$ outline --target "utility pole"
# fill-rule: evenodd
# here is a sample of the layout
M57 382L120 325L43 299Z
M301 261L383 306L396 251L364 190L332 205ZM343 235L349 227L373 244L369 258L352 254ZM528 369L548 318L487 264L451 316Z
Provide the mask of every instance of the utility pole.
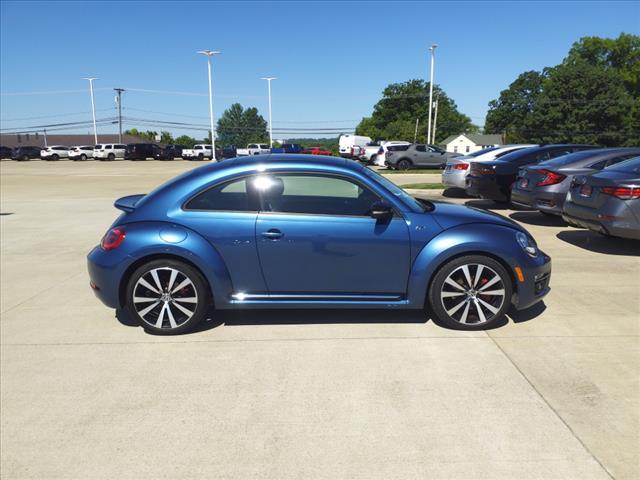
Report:
M433 43L429 49L431 54L431 64L430 77L429 94L428 125L427 144L431 136L432 109L433 82L434 78L434 70L435 50L438 45Z
M48 147L47 138L46 129L47 128L43 129L44 143L45 147Z
M439 94L436 98L435 105L433 130L431 144L435 145L436 131L437 118L438 114L438 110Z
M84 77L82 78L89 81L91 101L92 107L93 127L95 144L98 144L97 130L96 125L95 108L95 104L93 88L93 81L97 79L96 77Z
M418 118L417 116L416 121L414 136L414 142L412 143L416 143L417 141L417 136L419 121L419 116Z
M122 113L121 98L121 94L126 90L122 88L114 88L114 89L117 93L116 102L118 106L118 112L119 134L119 143L122 143Z
M272 115L271 92L271 81L277 79L277 77L261 77L262 80L266 80L268 84L268 105L269 127L270 148L273 148L272 121Z
M213 104L212 81L211 60L213 56L222 53L218 51L206 50L202 50L197 52L198 53L207 56L208 66L208 75L209 97L210 129L211 127L211 142L212 152L211 157L212 157L211 161L217 161L215 154L215 134L214 127Z

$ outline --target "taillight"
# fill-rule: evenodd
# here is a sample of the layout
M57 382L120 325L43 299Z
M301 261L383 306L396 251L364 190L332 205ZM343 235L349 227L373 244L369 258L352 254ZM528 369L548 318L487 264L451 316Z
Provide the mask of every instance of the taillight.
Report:
M548 170L543 169L541 170L533 170L539 174L546 175L540 181L535 184L539 187L541 186L545 186L557 184L563 181L567 176Z
M116 227L109 230L104 236L101 241L101 248L105 250L113 250L119 247L125 238L125 231L123 227Z
M495 174L495 166L487 166L479 164L477 164L472 167L473 174L474 173L481 175L491 175Z
M466 170L469 168L469 164L465 163L460 163L458 164L454 164L452 167L453 169L458 170Z
M601 192L605 194L611 195L624 200L636 199L640 199L640 187L602 187Z

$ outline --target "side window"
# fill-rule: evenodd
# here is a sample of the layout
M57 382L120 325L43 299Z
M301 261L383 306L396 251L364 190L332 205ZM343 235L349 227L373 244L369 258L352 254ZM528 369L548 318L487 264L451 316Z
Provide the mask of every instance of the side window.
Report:
M202 150L203 148L204 147L198 145L194 147L194 150Z
M425 145L417 145L416 147L416 151L421 152L425 152L427 151Z
M590 168L596 169L599 170L604 169L607 163L606 159L591 165Z
M247 182L254 180L244 178L243 179L224 183L215 186L201 193L187 203L185 207L188 210L229 211L236 211L257 212L259 209L259 203L256 190L247 189Z
M469 153L470 149L470 146L466 146L466 153Z
M368 216L373 203L379 200L378 196L369 190L344 178L330 176L295 174L274 176L260 176L253 180L256 189L261 192L264 210L273 212L324 215Z
M556 150L549 152L550 154L550 158L554 158L562 156L573 152L570 150Z
M551 158L548 151L538 153L535 157L535 161L537 162L539 162L550 159Z
M106 144L105 149L111 150L113 149L113 145L107 145Z
M606 167L607 167L611 166L628 159L637 157L637 155L633 154L628 154L630 155L626 155L609 159L606 163Z

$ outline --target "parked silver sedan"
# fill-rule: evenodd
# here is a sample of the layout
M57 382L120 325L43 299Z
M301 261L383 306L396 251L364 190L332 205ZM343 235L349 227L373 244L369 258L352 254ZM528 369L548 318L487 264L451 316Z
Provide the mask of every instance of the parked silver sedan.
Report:
M640 157L636 157L608 168L601 172L588 176L577 176L573 181L565 201L563 219L572 225L592 230L607 235L640 240Z
M469 173L471 161L477 162L494 160L508 153L536 145L506 145L495 147L489 147L467 155L449 158L442 173L442 183L447 187L457 187L463 189L466 187L466 178Z
M640 148L611 148L581 151L569 154L522 168L512 188L511 195L511 202L516 205L534 208L545 214L562 215L565 198L574 177L578 175L589 175L626 160L640 155Z

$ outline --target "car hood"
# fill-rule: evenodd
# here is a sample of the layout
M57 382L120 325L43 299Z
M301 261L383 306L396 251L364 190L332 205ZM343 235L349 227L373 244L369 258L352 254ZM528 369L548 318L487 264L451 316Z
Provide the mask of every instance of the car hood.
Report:
M521 227L518 223L508 218L498 214L478 208L459 205L438 201L432 201L435 208L431 213L443 229L447 229L465 224L480 223L489 223L509 227L526 233L525 229Z

